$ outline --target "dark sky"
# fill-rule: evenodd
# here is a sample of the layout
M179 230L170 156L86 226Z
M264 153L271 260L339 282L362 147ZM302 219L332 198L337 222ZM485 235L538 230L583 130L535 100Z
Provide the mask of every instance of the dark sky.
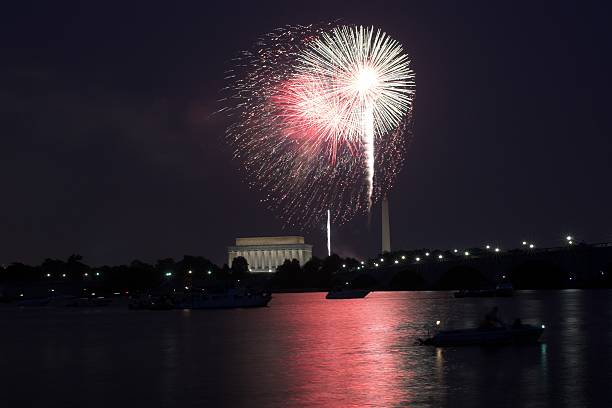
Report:
M468 247L491 243L509 248L528 238L540 246L561 244L567 232L588 241L612 241L612 155L610 101L612 68L610 10L588 2L565 3L513 2L373 1L361 3L328 1L318 2L141 2L15 2L3 8L0 19L0 178L0 262L22 261L36 263L47 257L64 258L77 251L91 264L122 263L137 258L148 261L168 256L203 255L221 263L235 236L305 233L319 255L324 253L324 231L282 230L282 222L258 202L262 194L248 190L222 136L227 120L214 114L228 61L262 34L280 26L334 20L380 27L402 43L412 58L417 82L412 143L391 199L392 247ZM334 230L334 246L341 255L372 256L380 249L379 208L369 229L365 215Z

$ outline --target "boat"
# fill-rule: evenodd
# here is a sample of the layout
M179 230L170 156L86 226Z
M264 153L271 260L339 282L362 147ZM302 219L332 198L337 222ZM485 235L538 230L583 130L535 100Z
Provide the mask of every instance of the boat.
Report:
M102 307L107 306L111 303L112 299L99 296L101 297L86 297L78 298L66 303L66 306L71 307Z
M132 297L127 307L131 310L172 310L176 308L176 306L173 299L168 296L139 295L141 296Z
M431 345L438 347L480 345L526 344L531 344L538 343L545 329L545 325L537 326L522 324L514 324L511 326L483 327L457 330L440 330L432 337L423 340L419 339L420 344Z
M480 297L509 297L513 296L513 287L511 283L502 283L497 285L495 289L468 290L461 290L453 293L455 298Z
M18 306L31 307L35 307L46 306L51 302L52 298L50 297L47 297L43 298L39 298L25 299L17 302L16 305Z
M176 308L181 309L221 309L246 308L265 307L270 301L272 297L270 292L260 291L256 291L245 288L231 288L219 293L210 293L204 289L199 292L195 289L188 293L175 297Z
M350 299L365 298L370 292L369 290L363 289L338 288L336 288L329 291L326 296L326 299Z

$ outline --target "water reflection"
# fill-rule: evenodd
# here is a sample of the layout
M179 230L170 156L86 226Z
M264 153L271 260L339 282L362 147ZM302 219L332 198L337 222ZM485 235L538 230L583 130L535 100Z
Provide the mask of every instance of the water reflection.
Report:
M9 368L0 372L1 397L8 405L83 406L313 406L571 406L612 406L612 392L608 382L612 376L612 304L610 291L521 292L511 299L453 299L449 293L432 292L402 293L374 293L364 300L327 301L321 293L276 295L268 308L259 310L132 312L113 307L95 314L63 309L16 310L4 307L0 311L5 330L0 345L11 353L0 353L0 365ZM440 319L445 326L464 327L475 324L492 305L498 305L504 319L519 317L529 323L546 322L546 343L534 346L490 348L473 347L440 349L413 345L415 338L426 335L426 326Z

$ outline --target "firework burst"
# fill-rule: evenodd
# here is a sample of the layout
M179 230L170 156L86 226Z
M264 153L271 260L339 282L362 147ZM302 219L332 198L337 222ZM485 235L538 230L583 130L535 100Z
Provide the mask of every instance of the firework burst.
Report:
M288 223L307 227L319 223L331 208L335 222L343 222L360 212L368 212L373 202L386 194L402 164L414 92L414 76L400 44L385 34L372 28L324 25L292 27L277 30L261 38L252 50L243 53L231 73L227 111L235 119L226 132L236 158L240 160L251 186L267 191L267 204L280 212Z

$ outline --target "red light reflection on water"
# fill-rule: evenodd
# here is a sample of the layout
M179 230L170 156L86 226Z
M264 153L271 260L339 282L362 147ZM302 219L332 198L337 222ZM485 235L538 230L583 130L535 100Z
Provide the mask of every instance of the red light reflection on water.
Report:
M397 310L397 302L372 302L365 299L328 301L307 303L300 311L287 315L287 319L299 319L299 326L286 321L284 327L297 327L286 344L289 359L286 363L286 386L290 388L289 405L352 406L394 406L412 399L404 384L412 378L412 373L402 362L402 347L405 342L398 327L401 323L400 315L405 315L407 310Z

